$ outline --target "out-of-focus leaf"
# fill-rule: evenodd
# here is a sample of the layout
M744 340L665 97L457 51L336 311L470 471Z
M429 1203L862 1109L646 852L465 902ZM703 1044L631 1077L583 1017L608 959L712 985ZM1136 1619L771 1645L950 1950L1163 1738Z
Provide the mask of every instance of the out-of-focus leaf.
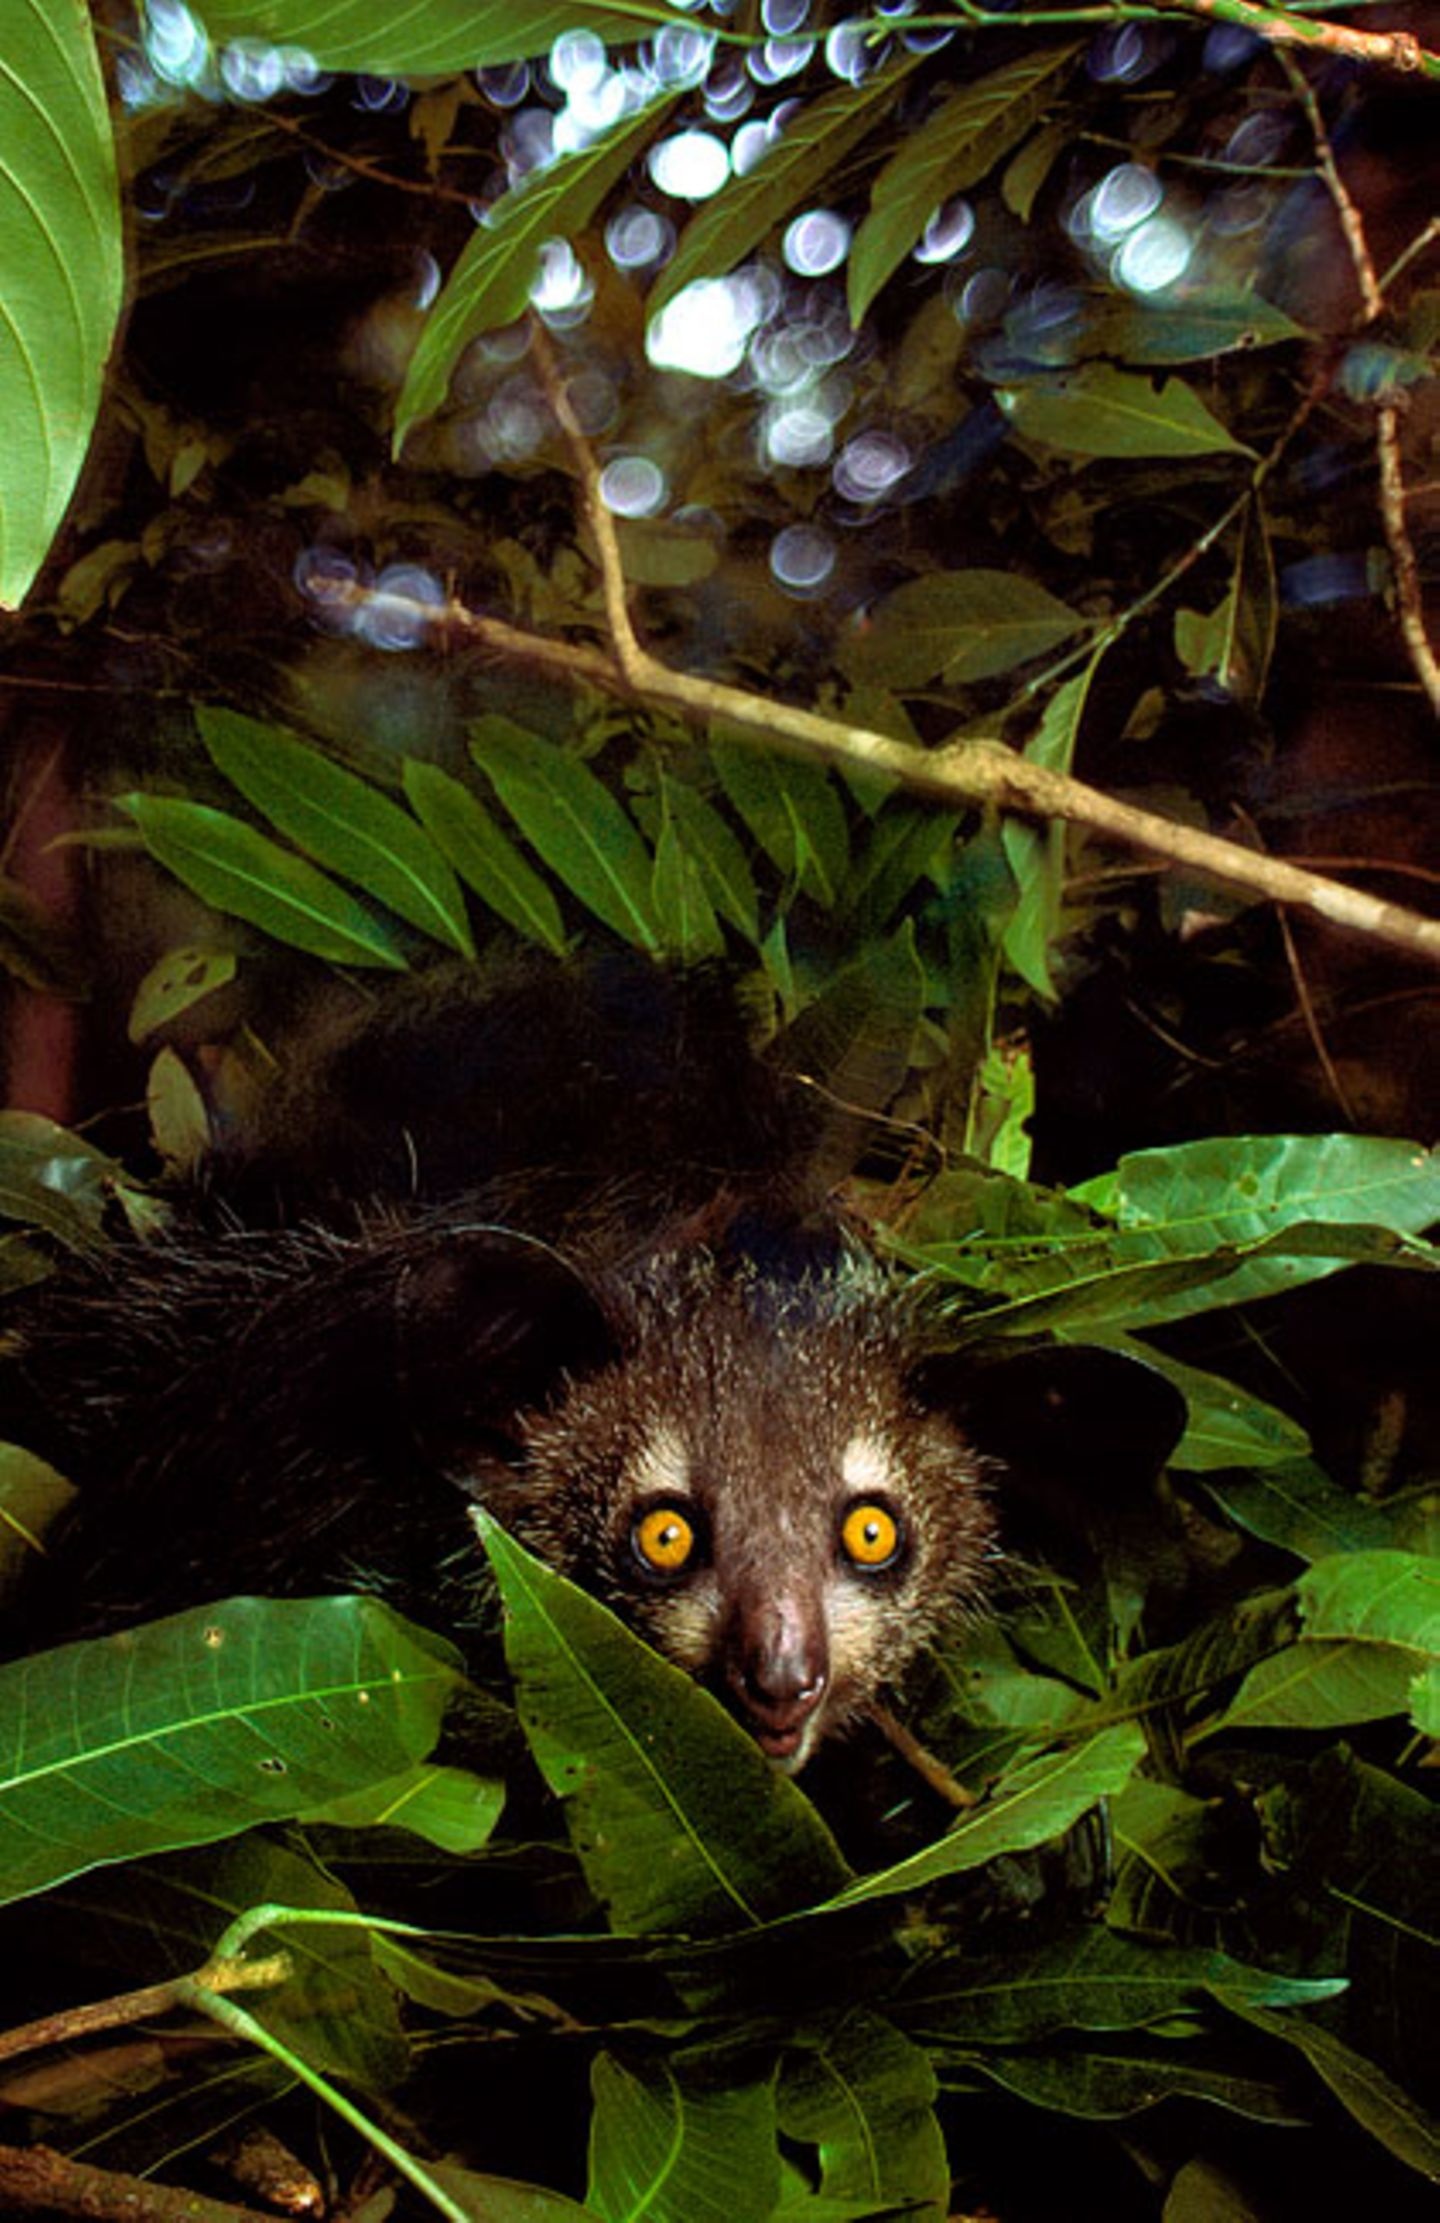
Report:
M379 919L323 873L230 814L180 798L134 793L114 799L135 821L152 856L213 908L248 921L278 940L338 963L404 970L406 961L396 940Z
M863 628L845 639L838 659L848 678L859 683L895 687L919 686L941 674L949 685L961 685L1005 673L1059 645L1080 630L1084 621L1042 587L1021 575L982 568L956 572L935 572L909 581L882 598L871 610Z
M781 2188L773 2086L770 2080L737 2082L733 2073L706 2081L693 2074L683 2077L664 2059L622 2064L613 2054L601 2053L592 2070L593 2113L587 2207L610 2223L733 2223L740 2217L768 2217Z
M500 715L490 715L472 729L471 750L509 813L536 851L575 897L621 937L655 955L662 946L651 894L652 860L637 830L609 790L578 757L541 740Z
M777 141L743 177L734 178L685 229L675 254L646 299L651 319L693 280L723 276L759 246L776 225L804 204L822 180L830 178L852 148L891 114L898 89L918 64L918 55L900 53L858 87L845 83L816 99L786 121Z
M1193 361L1209 361L1225 352L1262 347L1306 338L1305 329L1256 293L1204 298L1171 307L1118 299L1102 310L1089 336L1097 351L1132 365L1157 366Z
M46 1532L62 1517L77 1496L75 1487L44 1460L18 1445L0 1441L0 1609L26 1577L36 1558L44 1554Z
M164 1047L152 1061L146 1080L146 1108L151 1137L157 1152L167 1168L181 1173L195 1169L212 1142L209 1116L203 1095L184 1062L172 1048Z
M408 800L435 843L463 880L491 909L524 936L561 957L568 946L561 914L553 893L466 786L435 765L416 759L405 759L402 778Z
M216 1840L262 1821L289 1818L371 1781L382 1781L425 1757L435 1742L444 1705L459 1681L458 1656L372 1598L338 1597L301 1601L233 1600L181 1614L122 1634L68 1646L0 1668L0 1900L22 1897L100 1863Z
M854 240L848 260L848 295L852 323L858 327L873 299L921 235L930 218L953 195L979 182L1021 139L1050 104L1078 49L1074 44L1035 50L979 79L953 87L920 127L910 133L876 178L867 215Z
M234 950L185 947L168 950L146 973L135 993L128 1021L128 1038L137 1045L235 977L237 960Z
M706 1691L639 1641L607 1609L526 1553L486 1515L475 1516L506 1605L506 1652L516 1678L521 1715L542 1773L553 1791L566 1801L567 1821L593 1891L607 1904L615 1928L637 1934L667 1929L692 1935L741 1929L797 1909L837 1888L846 1871L829 1833L808 1801Z
M784 2057L779 2092L779 2126L788 2137L819 2149L822 2197L863 2202L863 2212L883 2212L893 2208L918 2217L943 2219L948 2212L950 2171L935 2109L936 2079L926 2055L886 2019L870 2012L854 2011L812 2045L791 2047Z
M1093 363L1080 369L1005 389L996 396L1016 432L1028 440L1082 456L1115 458L1190 457L1221 452L1249 454L1250 450L1227 431L1183 380L1173 377L1157 388L1149 378Z
M319 864L333 870L434 939L465 955L475 955L461 891L449 863L419 823L378 790L290 735L228 710L203 706L196 718L207 751L228 780L282 833Z
M915 1889L948 1875L963 1873L1000 1854L1029 1848L1061 1834L1102 1798L1118 1792L1132 1776L1144 1749L1142 1734L1132 1723L1122 1723L1101 1731L1090 1739L1030 1761L1000 1781L984 1804L965 1815L940 1839L890 1868L856 1879L828 1903L834 1907L846 1906Z
M497 202L462 250L426 318L396 404L392 450L397 456L411 427L443 405L455 365L470 342L482 333L517 320L526 311L546 241L570 238L583 229L609 190L629 167L678 96L671 92L631 115L588 147L560 157L513 188ZM582 17L567 12L563 28L580 28ZM524 12L509 8L516 20Z
M33 0L10 0L4 10L0 88L0 299L0 418L6 430L0 453L0 607L15 609L22 603L64 517L88 448L122 297L123 249L114 141L90 14L77 0L58 8Z
M691 24L693 17L663 0L527 0L523 9L510 0L426 0L422 9L378 14L371 0L206 0L198 11L215 41L250 39L302 47L323 69L404 78L441 76L547 54L561 33L584 28L611 45L643 40L668 23Z

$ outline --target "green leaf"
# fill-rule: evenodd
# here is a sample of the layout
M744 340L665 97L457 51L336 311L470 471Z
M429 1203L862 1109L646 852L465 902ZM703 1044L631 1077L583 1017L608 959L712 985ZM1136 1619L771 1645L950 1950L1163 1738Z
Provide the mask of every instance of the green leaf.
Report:
M558 957L569 947L560 911L552 891L466 786L435 765L408 757L401 768L405 793L418 818L464 882L505 922Z
M1336 1554L1311 1567L1295 1586L1301 1617L1301 1641L1281 1657L1266 1661L1249 1676L1224 1718L1224 1724L1325 1729L1406 1712L1417 1698L1428 1712L1435 1678L1440 1671L1440 1563L1420 1555L1398 1551L1374 1550Z
M500 715L490 715L472 729L471 752L528 841L570 892L618 935L654 955L663 945L651 898L652 861L637 830L608 789L580 758L541 740Z
M300 1816L301 1821L345 1828L397 1827L411 1832L446 1851L461 1856L480 1849L491 1837L505 1802L505 1785L458 1768L422 1763L391 1777L345 1792Z
M147 971L135 993L128 1020L128 1039L138 1045L147 1037L193 1008L198 1001L234 980L238 961L234 950L187 946L169 950Z
M942 2222L949 2211L950 2174L942 2133L934 2112L937 2079L924 2053L882 2016L856 2010L815 2043L795 2046L785 2052L779 2090L779 2126L787 2137L819 2149L822 2197L863 2202L862 2213L898 2209Z
M1081 456L1118 458L1193 457L1222 451L1249 455L1252 451L1230 434L1184 381L1174 377L1157 388L1149 378L1120 371L1107 364L1093 364L1072 372L1041 378L997 392L996 398L1017 433L1025 439Z
M725 939L699 870L680 837L668 810L663 815L657 841L651 887L652 898L665 948L683 963L689 964L724 955Z
M720 813L689 782L670 775L662 767L657 778L661 806L673 824L678 839L699 874L715 910L752 942L759 937L759 901L754 876L740 841Z
M4 9L0 109L0 406L5 435L0 458L0 608L21 605L65 515L89 446L122 299L123 273L122 231L113 136L89 11L75 0L58 7L36 0L10 0Z
M337 963L404 970L406 959L388 929L369 911L317 869L227 813L180 798L134 793L114 799L137 823L149 853L212 908L242 918L282 942Z
M909 1069L925 1000L925 978L916 947L913 921L906 920L892 937L861 948L856 957L833 973L820 993L776 1039L771 1054L782 1069L819 1082L829 1101L868 1111L885 1110L901 1087Z
M1022 139L1048 106L1079 48L1072 44L1030 53L976 81L953 88L880 171L872 190L870 209L855 238L849 258L848 290L851 321L857 328L875 296L920 237L931 216L953 195L979 182Z
M1311 2117L1286 2080L1264 2073L1264 2059L1238 2058L1235 2044L1176 2043L1158 2034L1138 2034L1034 2050L970 2050L951 2056L1047 2115L1102 2121L1122 2119L1168 2101L1201 2100L1256 2121L1288 2125L1308 2124Z
M474 946L460 889L449 863L413 818L375 788L290 735L228 710L202 706L196 714L202 741L221 772L272 824L319 864L332 869L434 939L471 958Z
M499 200L463 248L426 318L396 404L392 452L398 456L410 427L442 406L456 365L468 344L480 334L515 321L527 311L543 245L549 240L571 238L583 229L604 197L631 164L679 95L671 92L633 114L588 147L562 157L529 176ZM575 29L581 18L568 11L564 28Z
M1335 1552L1385 1547L1396 1540L1395 1507L1372 1503L1339 1487L1312 1459L1286 1460L1260 1473L1226 1472L1209 1478L1206 1485L1228 1515L1249 1533L1310 1561Z
M789 1912L837 1888L846 1871L833 1841L809 1802L707 1692L640 1642L606 1608L527 1554L486 1515L476 1517L506 1608L506 1652L516 1679L521 1716L543 1775L567 1807L567 1822L592 1889L607 1905L615 1928L637 1934L666 1930L697 1934L743 1928Z
M1317 1226L1377 1226L1397 1235L1416 1233L1440 1219L1440 1154L1404 1141L1358 1135L1219 1138L1127 1155L1112 1174L1071 1189L1070 1197L1106 1212L1123 1232L1125 1256L1172 1257L1223 1244L1257 1242L1283 1230ZM1243 1303L1336 1272L1343 1259L1283 1254L1250 1261L1227 1279L1223 1302ZM1182 1294L1133 1315L1130 1324L1138 1327L1210 1308L1202 1295L1189 1300Z
M1027 1849L1060 1835L1102 1798L1118 1792L1129 1781L1144 1751L1144 1740L1138 1728L1127 1722L1101 1731L1091 1739L1031 1760L1001 1779L983 1805L961 1817L941 1839L887 1869L859 1878L828 1901L829 1907L843 1907L918 1889L945 1876L966 1872L1003 1853Z
M104 1221L107 1203L126 1178L119 1163L44 1115L17 1111L0 1112L0 1216L42 1230L79 1253L100 1247L105 1238Z
M546 54L561 33L583 28L616 45L640 41L667 23L692 21L687 11L658 0L527 0L522 8L512 0L426 0L423 7L378 14L371 0L205 0L198 12L216 42L245 38L300 46L325 70L403 77L443 76Z
M44 1553L46 1532L65 1514L77 1496L76 1488L44 1460L18 1445L0 1441L0 1608Z
M262 1821L290 1818L369 1782L383 1781L425 1757L435 1742L445 1702L460 1680L457 1655L371 1598L333 1597L302 1601L233 1600L0 1667L0 1900L23 1897L97 1864L225 1837Z
M836 906L849 866L849 835L843 806L831 775L819 768L757 748L753 743L725 740L714 727L710 755L728 801L776 868L827 909Z
M1223 1377L1186 1365L1148 1344L1140 1345L1123 1336L1099 1338L1112 1348L1129 1349L1171 1382L1187 1399L1188 1417L1185 1433L1166 1463L1179 1471L1201 1473L1238 1467L1264 1468L1284 1466L1306 1457L1310 1449L1307 1433L1291 1416Z
M687 227L671 260L647 298L647 314L651 319L693 280L724 276L762 243L774 227L807 202L813 194L832 179L847 155L871 130L891 116L899 87L917 66L920 56L900 53L857 88L845 82L810 103L785 123L778 140L743 177L734 178Z
M1081 629L1084 621L1042 587L1018 573L975 569L927 574L901 585L874 605L863 628L843 641L838 662L853 682L901 688L923 685L939 674L953 686L1003 674L1055 647Z
M1064 879L1065 828L1058 820L1042 828L1007 817L1000 830L1004 852L1017 886L1018 902L1002 933L1002 951L1015 972L1042 997L1052 1001L1056 994L1048 952L1059 938ZM1061 685L1048 702L1037 731L1021 752L1027 760L1063 774L1069 774L1090 687L1099 662L1096 656L1078 675Z
M1317 2003L1347 1990L1344 1979L1297 1979L1248 1966L1217 1950L1150 1943L1093 1924L1021 1956L1013 1952L997 1956L946 1955L917 1967L888 2002L889 2011L921 2044L1027 2045L1059 2031L1116 2032L1165 2021L1209 1992L1274 2007Z
M593 2114L587 2206L610 2223L733 2223L736 2219L769 2217L780 2194L780 2167L775 2135L775 2100L771 2082L738 2082L733 2073L703 2082L697 2074L682 2076L669 2060L650 2060L623 2065L612 2054L600 2053L592 2069Z
M1280 2015L1267 2008L1227 1999L1226 2004L1246 2021L1303 2054L1317 2074L1356 2121L1407 2166L1435 2182L1440 2182L1440 2122L1369 2060L1326 2029L1301 2019Z
M1306 338L1305 329L1260 295L1246 294L1206 296L1177 305L1116 301L1104 309L1090 332L1090 343L1096 351L1132 365L1157 366L1190 361L1209 361L1227 352L1258 348Z
M1255 702L1263 692L1274 646L1278 615L1274 568L1264 516L1254 500L1243 511L1230 590L1207 618L1187 610L1177 611L1175 622L1176 652L1191 674L1212 680L1240 702Z

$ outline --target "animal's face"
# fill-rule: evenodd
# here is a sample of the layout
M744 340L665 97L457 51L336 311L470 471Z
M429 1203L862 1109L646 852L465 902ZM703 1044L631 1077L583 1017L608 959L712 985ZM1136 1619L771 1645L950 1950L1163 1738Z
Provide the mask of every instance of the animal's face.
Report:
M951 1418L921 1401L890 1309L836 1278L776 1293L715 1281L700 1291L671 1288L639 1303L630 1353L574 1383L550 1410L524 1423L524 1460L498 1508L544 1556L602 1595L667 1656L715 1689L779 1764L798 1770L823 1738L865 1708L955 1608L976 1595L992 1525L978 1459Z

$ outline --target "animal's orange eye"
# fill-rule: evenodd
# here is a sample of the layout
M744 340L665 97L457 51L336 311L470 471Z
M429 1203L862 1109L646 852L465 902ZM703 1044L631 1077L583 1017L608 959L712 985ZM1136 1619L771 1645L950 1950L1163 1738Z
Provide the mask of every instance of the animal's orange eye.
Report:
M856 1567L867 1570L878 1570L891 1564L898 1555L901 1545L901 1531L896 1517L882 1506L863 1500L852 1505L846 1514L841 1529L841 1544L848 1558Z
M658 1506L649 1510L636 1521L631 1531L634 1548L645 1567L657 1574L675 1574L684 1568L692 1557L696 1543L695 1527L685 1514L672 1506Z

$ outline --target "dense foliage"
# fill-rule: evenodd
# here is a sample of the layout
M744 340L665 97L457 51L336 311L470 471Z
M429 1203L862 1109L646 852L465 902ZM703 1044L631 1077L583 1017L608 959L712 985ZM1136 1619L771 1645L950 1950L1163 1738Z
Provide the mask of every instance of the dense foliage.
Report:
M556 961L605 942L729 969L765 1054L846 1112L845 1200L882 1249L953 1294L956 1345L1042 1338L1131 1349L1184 1394L1189 1424L1159 1487L1090 1476L1036 1558L903 1696L901 1748L862 1738L786 1780L709 1697L490 1525L507 1665L480 1691L452 1645L366 1597L244 1599L0 1666L0 1946L20 2018L56 2016L0 2074L10 2137L103 2169L206 2184L235 2125L258 2118L329 2178L333 2212L518 2217L1296 2216L1365 2198L1418 2217L1440 2170L1433 2049L1440 1620L1435 1601L1433 974L1263 901L1272 849L1408 904L1433 885L1434 715L1422 603L1434 376L1434 57L1344 50L1331 25L1254 8L719 7L438 0L385 21L359 0L46 11L2 0L3 586L9 600L6 846L0 905L13 1100L0 1125L0 1277L11 1287L163 1224L175 1184L303 1043L317 981L368 994L521 939ZM19 1444L0 1449L0 1598L14 1597L70 1486ZM935 784L975 737L1088 786L1022 819ZM1203 879L1164 825L1229 837ZM66 2016L134 1984L141 2014Z

